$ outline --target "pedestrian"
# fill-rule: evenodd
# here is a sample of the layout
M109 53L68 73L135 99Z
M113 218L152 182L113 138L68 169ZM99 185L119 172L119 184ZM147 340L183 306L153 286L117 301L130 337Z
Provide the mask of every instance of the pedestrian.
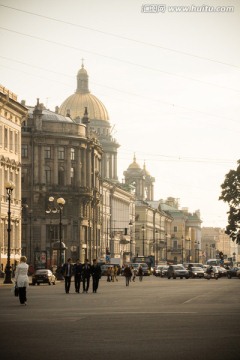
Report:
M65 281L65 290L66 294L68 294L70 290L71 283L71 279L73 275L73 268L72 259L70 258L68 258L67 263L64 264L62 268L62 273L64 277Z
M19 265L16 267L15 276L15 281L17 286L19 290L19 300L21 305L25 305L26 307L27 303L26 290L29 285L29 281L28 274L29 265L25 262L27 262L27 258L25 256L21 256Z
M113 266L109 269L111 269L110 276L111 274L111 281L114 282L114 266Z
M136 275L137 273L137 269L133 267L132 268L132 272L133 276L132 277L132 281L135 282Z
M143 270L141 265L140 265L138 270L139 280L140 281L142 281L143 277Z
M129 286L129 283L131 279L132 275L131 269L127 264L124 269L124 273L123 271L125 278L126 282L126 286Z
M83 288L83 292L87 293L89 288L91 272L91 265L89 263L88 259L85 259L84 266L83 264L82 270L82 274Z
M97 293L98 285L99 285L99 281L101 277L101 267L97 264L97 260L95 258L93 261L93 264L91 268L92 279L92 283L93 293Z
M116 265L114 268L114 280L118 281L117 277L118 273L118 268Z
M109 265L107 268L107 282L111 282L111 268Z
M81 264L79 259L77 259L73 269L74 271L74 276L75 288L75 292L78 293L80 292L80 288L82 273L82 264Z

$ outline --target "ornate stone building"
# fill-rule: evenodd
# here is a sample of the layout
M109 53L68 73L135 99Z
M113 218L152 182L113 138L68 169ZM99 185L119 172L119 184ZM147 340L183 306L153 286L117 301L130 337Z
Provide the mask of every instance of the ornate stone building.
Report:
M167 260L166 251L166 239L167 239L166 235L170 230L172 217L161 209L159 202L154 202L154 184L155 180L146 169L145 162L142 169L136 160L136 156L134 155L133 161L124 173L126 185L130 187L134 193L136 198L135 207L135 238L136 246L135 253L139 256L154 256L156 264Z
M75 260L79 257L82 261L86 257L91 259L100 255L100 176L102 152L102 148L97 138L88 131L88 125L82 124L71 119L47 110L38 101L36 107L28 107L29 113L28 119L22 124L22 191L23 213L23 240L22 244L23 252L27 254L32 263L48 261L48 265L57 265L60 261L57 253L60 249L59 241L61 236L63 249L66 245L66 257L70 256ZM58 204L48 201L64 197L65 203L61 212Z
M10 264L13 265L18 261L21 254L21 123L27 113L27 109L17 101L17 96L4 87L0 85L0 259L1 269L4 270L7 261L8 239L7 233L8 211L8 201L5 186L5 182L12 181L15 185L11 198L11 221L10 244Z
M82 261L87 257L90 261L94 258L106 262L106 255L121 263L130 254L130 234L124 229L129 228L129 222L134 216L134 196L119 184L117 178L117 150L119 145L111 135L111 127L107 111L103 103L88 91L88 74L82 65L77 76L77 89L75 93L66 99L54 113L46 109L38 102L35 107L29 107L29 119L24 122L22 130L23 194L24 215L23 238L23 253L28 254L35 264L41 260L47 258L48 265L59 264L59 243L66 247L65 255ZM58 208L49 204L48 198L61 198L65 199L60 222ZM135 249L133 238L131 244L131 250ZM58 242L61 236L63 242Z

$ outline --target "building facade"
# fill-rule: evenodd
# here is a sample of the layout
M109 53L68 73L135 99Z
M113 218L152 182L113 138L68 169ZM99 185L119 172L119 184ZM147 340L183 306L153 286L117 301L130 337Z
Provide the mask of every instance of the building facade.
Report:
M0 200L0 259L1 269L4 270L7 261L8 241L7 227L8 227L8 200L5 186L6 182L10 181L14 183L15 187L12 192L10 208L11 214L11 222L10 226L11 230L10 235L10 263L13 267L19 259L21 254L21 123L25 118L28 110L17 101L17 96L7 89L0 85Z

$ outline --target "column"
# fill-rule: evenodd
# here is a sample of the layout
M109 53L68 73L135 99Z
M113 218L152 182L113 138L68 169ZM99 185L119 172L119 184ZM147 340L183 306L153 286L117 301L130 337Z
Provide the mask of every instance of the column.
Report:
M67 147L66 150L67 161L66 178L66 185L71 185L71 147Z
M53 151L54 155L53 153L53 178L52 180L53 184L58 184L58 147L56 146L54 146Z

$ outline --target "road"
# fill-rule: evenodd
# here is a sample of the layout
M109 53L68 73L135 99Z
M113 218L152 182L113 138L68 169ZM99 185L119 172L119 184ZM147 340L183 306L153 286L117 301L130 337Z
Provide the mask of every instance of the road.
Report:
M100 279L99 293L75 294L73 283L69 294L64 294L64 282L59 282L54 286L43 285L37 286L30 286L28 290L28 306L20 306L17 298L14 297L7 285L0 285L1 358L5 360L71 359L76 358L87 360L100 359L128 360L132 359L141 360L157 359L166 360L223 360L240 360L240 280L236 278L215 280L195 279L162 279L151 276L144 278L142 283L137 280L128 287L125 286L124 278L120 277L118 282L108 283L105 276Z

